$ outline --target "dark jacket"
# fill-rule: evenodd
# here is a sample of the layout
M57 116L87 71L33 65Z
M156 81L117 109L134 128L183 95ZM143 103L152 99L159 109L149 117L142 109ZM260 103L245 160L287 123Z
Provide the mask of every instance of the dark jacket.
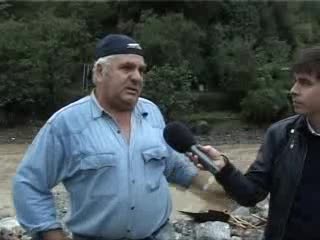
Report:
M265 240L279 240L283 239L290 211L302 174L303 167L307 151L307 142L303 133L306 126L306 122L303 116L297 115L278 122L274 124L267 130L263 143L260 148L255 162L251 165L246 174L244 175L229 162L216 177L218 181L231 196L234 199L240 204L246 206L253 206L258 202L264 199L270 192L270 201L268 222L265 232Z

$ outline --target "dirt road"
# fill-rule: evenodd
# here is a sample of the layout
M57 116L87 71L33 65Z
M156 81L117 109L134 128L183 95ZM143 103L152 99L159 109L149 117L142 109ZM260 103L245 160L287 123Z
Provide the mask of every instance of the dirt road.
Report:
M22 158L24 152L27 147L27 144L1 144L0 147L0 215L13 215L14 213L12 205L11 194L11 180L16 170L16 168Z
M173 218L178 218L183 217L176 210L195 211L205 211L209 209L219 209L217 210L229 209L233 206L234 202L227 198L220 186L215 183L213 176L210 179L211 183L208 187L207 191L201 191L192 189L192 191L186 190L173 186L171 188L174 207ZM14 215L14 211L11 196L11 180L22 157L28 145L26 144L0 144L0 216L10 216ZM235 145L223 145L218 148L225 152L235 164L243 170L247 168L254 158L258 147L258 144L239 144ZM210 177L210 175L206 175L205 178Z

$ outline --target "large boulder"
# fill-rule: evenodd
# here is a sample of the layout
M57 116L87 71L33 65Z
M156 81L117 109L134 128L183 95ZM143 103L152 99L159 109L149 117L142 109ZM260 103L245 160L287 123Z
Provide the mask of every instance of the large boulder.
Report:
M196 234L196 240L230 240L231 238L231 232L229 224L222 222L206 222L200 224L196 226L195 230Z
M17 221L16 218L12 217L8 217L6 218L2 218L0 221L0 240L14 240L25 239L24 236L24 231Z

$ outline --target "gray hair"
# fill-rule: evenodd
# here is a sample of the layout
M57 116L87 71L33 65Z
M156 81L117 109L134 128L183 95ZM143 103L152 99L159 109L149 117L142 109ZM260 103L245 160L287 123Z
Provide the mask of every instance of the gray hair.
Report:
M116 58L116 55L110 55L108 56L99 58L94 64L92 72L92 80L95 85L97 81L96 75L97 69L98 64L103 66L103 75L107 72L110 65L113 59Z

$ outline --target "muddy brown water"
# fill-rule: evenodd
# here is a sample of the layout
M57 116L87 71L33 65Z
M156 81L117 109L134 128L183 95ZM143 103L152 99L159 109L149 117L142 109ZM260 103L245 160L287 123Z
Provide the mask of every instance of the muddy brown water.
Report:
M227 197L222 188L218 185L210 174L203 173L203 180L206 190L202 190L192 189L186 190L176 186L171 186L172 197L173 201L173 210L172 219L183 218L185 217L178 212L179 210L196 212L201 211L207 211L208 209L225 210L231 210L235 204L231 199ZM17 167L22 158L24 153L27 148L28 144L0 144L0 216L12 216L15 214L12 202L11 191L11 180L15 173ZM222 145L217 148L226 153L233 163L243 171L245 171L254 159L259 145L257 144L237 144L233 145Z

